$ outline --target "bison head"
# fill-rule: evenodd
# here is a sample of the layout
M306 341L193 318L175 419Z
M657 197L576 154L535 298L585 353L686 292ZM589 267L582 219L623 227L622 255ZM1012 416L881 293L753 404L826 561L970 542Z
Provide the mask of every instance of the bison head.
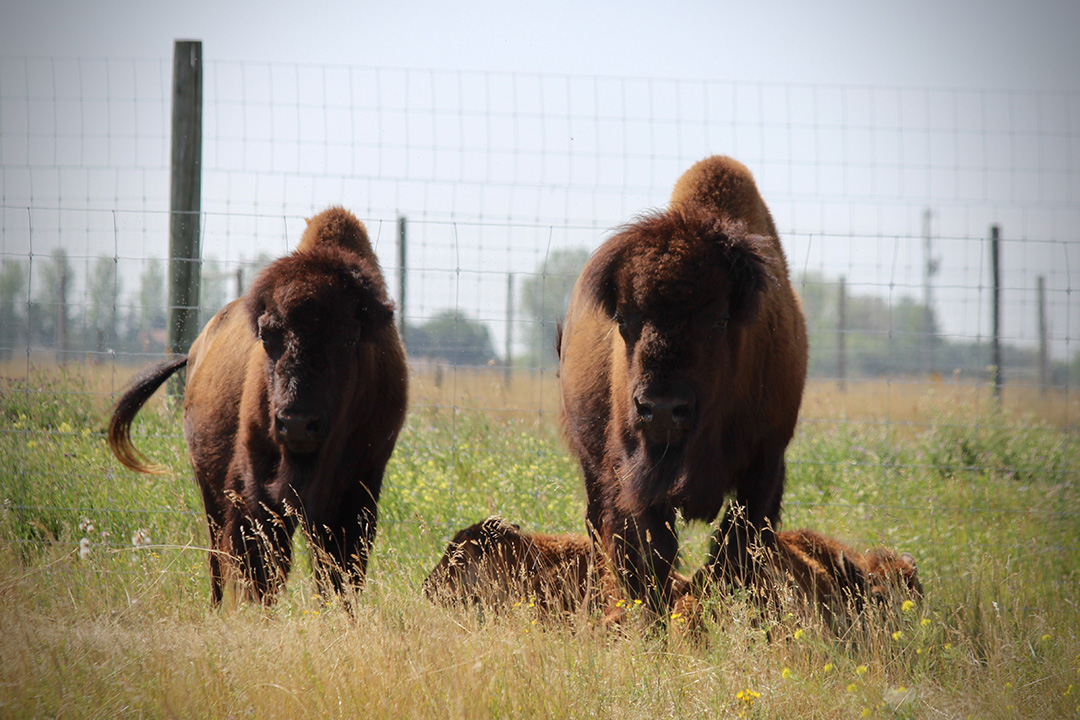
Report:
M255 281L245 298L251 326L264 352L270 427L276 441L294 455L309 455L317 451L334 423L345 419L336 417L338 407L348 407L340 399L349 398L361 379L366 357L373 351L370 342L392 323L393 307L387 300L380 275L359 255L337 247L323 247L291 254L269 265Z
M522 580L520 571L530 553L536 555L529 538L521 532L519 527L497 516L493 516L458 532L452 539L438 565L431 572L422 587L423 594L433 600L451 603L460 602L505 601L511 593L511 587L518 581Z
M748 360L741 347L746 329L756 320L761 295L772 278L766 265L766 238L747 233L744 224L722 220L699 208L685 207L647 216L625 227L601 247L588 264L582 279L619 337L613 339L611 408L622 436L616 439L626 460L624 498L631 505L642 509L667 496L682 474L687 448L698 440L699 427L720 425L718 414L736 392L738 365Z

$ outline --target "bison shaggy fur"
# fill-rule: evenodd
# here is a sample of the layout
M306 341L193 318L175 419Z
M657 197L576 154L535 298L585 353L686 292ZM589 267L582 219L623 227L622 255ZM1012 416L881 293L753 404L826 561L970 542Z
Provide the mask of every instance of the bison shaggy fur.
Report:
M805 598L812 600L827 620L833 620L846 608L861 610L867 601L880 606L892 605L895 600L921 599L923 592L914 557L909 553L898 553L886 548L875 548L862 554L840 541L810 530L803 529L777 533L775 555L770 564L777 571L780 581L789 580Z
M837 630L847 629L870 608L887 614L902 606L903 602L921 600L924 592L912 554L881 547L861 552L838 540L809 529L776 532L774 549L759 553L767 582L758 588L761 595L785 610L790 608L809 612ZM703 609L699 601L704 586L710 579L706 573L699 572L677 596L675 611L694 635L700 637L702 631Z
M269 603L283 583L291 563L291 537L301 522L311 541L317 576L328 591L362 586L369 550L376 531L377 506L383 475L405 415L407 388L406 354L393 322L393 309L364 226L348 211L335 206L310 219L296 251L265 267L244 296L228 304L211 319L186 354L151 368L136 378L117 403L109 425L109 445L122 464L137 471L151 471L130 441L130 423L149 397L173 372L188 366L182 419L190 457L202 496L211 539L210 564L212 603L219 605L227 580L240 580L246 595Z
M800 303L791 286L785 256L773 222L749 171L737 161L716 155L697 163L677 181L669 207L622 227L593 253L576 283L558 343L563 427L584 472L588 524L614 565L626 591L657 606L671 600L670 572L677 553L676 514L711 522L731 497L706 567L715 576L734 583L748 582L756 571L747 549L752 538L771 546L773 526L778 525L785 473L784 452L794 432L806 376L807 335Z
M439 603L473 605L498 609L522 600L531 602L546 614L571 614L577 612L588 596L595 593L594 554L590 539L587 535L526 533L518 526L496 515L455 533L443 556L422 585L424 595Z

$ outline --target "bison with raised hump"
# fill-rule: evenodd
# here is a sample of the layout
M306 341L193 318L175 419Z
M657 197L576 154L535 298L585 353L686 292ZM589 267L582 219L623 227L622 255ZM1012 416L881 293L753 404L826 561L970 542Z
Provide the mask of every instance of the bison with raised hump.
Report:
M151 368L135 379L117 403L109 425L109 445L122 464L137 471L152 471L130 441L130 426L137 412L168 377L187 365L183 424L190 457L203 498L211 541L210 563L212 603L219 606L227 580L239 580L247 597L270 603L284 582L291 563L291 537L301 522L312 541L316 572L326 591L362 587L369 550L376 532L377 506L384 470L404 420L407 395L407 372L404 348L393 322L393 309L364 226L348 211L334 206L310 220L296 250L263 269L245 296L230 303L212 318L186 354Z
M647 215L624 227L595 251L577 281L559 340L562 415L566 436L584 471L588 524L617 570L626 591L658 608L671 601L670 572L677 553L676 510L689 519L714 520L729 496L733 498L719 528L706 566L710 575L725 583L747 583L757 574L747 546L755 535L765 545L773 544L772 527L778 523L785 475L784 454L795 428L806 376L807 336L800 303L790 284L786 260L771 217L746 166L718 155L697 163L677 181L668 210Z

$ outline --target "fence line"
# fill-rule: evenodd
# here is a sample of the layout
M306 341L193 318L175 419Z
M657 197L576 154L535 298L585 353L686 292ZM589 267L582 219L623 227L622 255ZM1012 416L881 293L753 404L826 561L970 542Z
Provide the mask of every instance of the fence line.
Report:
M541 433L553 432L558 405L550 338L571 284L588 251L620 224L665 203L677 176L699 158L718 152L733 155L751 167L776 220L810 324L812 390L804 407L802 427L879 426L901 433L953 429L954 420L921 416L915 406L928 395L982 399L994 385L989 365L1001 372L1007 400L1041 394L1057 425L1076 428L1080 373L1080 267L1073 262L1080 237L1080 94L724 82L209 61L205 62L202 168L200 322L239 293L266 261L295 247L307 215L338 202L365 220L400 313L414 366L418 412L531 417ZM0 435L23 442L69 440L67 431L19 427L17 404L40 413L65 396L104 406L129 373L164 352L169 218L169 69L165 60L0 58L0 364L13 421ZM78 387L35 382L57 361L108 375ZM990 226L1001 226L1001 332L993 331ZM467 474L467 431L456 425L431 447L451 457L455 474ZM857 460L851 467L974 473L978 465ZM845 466L796 449L791 460L797 472ZM1022 462L1011 469L1067 480L1075 465L1034 467ZM976 432L1025 429L1001 418L973 418ZM489 457L557 455L549 448L522 451L483 447ZM36 468L10 482L50 482L49 469ZM851 409L862 395L872 396L873 412ZM444 493L472 493L459 478ZM989 346L996 335L1003 344L997 361ZM153 437L176 444L176 432ZM414 522L402 511L389 522Z

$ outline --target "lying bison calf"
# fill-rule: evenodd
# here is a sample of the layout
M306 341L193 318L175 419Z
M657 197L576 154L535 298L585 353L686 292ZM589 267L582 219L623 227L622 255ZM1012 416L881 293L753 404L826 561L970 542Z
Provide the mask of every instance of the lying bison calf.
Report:
M713 521L729 496L734 500L722 522L706 568L715 579L743 585L757 574L747 547L752 536L772 545L771 527L778 525L785 474L784 451L794 432L806 376L807 334L800 303L790 284L784 253L771 216L746 167L728 157L712 157L695 164L677 182L668 208L623 227L595 251L576 282L559 341L562 420L568 440L582 467L587 497L587 521L616 568L627 593L661 608L671 595L670 572L678 551L675 521L678 510L687 519Z
M779 532L776 537L776 554L774 566L782 579L790 579L805 597L813 600L826 620L832 620L840 613L851 610L860 611L867 601L882 606L909 599L921 599L923 592L914 558L911 554L880 548L861 553L839 541L808 529Z
M424 594L432 600L446 604L466 604L498 609L523 600L530 601L544 613L550 615L575 614L581 610L605 610L604 605L614 597L615 585L604 559L597 557L591 540L584 534L551 535L523 532L519 526L496 516L457 532L450 542L442 558L426 579L423 588ZM673 571L672 580L679 593L689 589L689 579ZM619 620L624 613L615 607L604 620L605 624Z
M439 562L423 583L423 593L432 600L448 604L473 604L496 609L524 600L534 603L543 613L576 613L589 596L596 593L593 548L586 535L553 535L523 532L520 527L494 515L456 533Z
M116 404L108 429L109 445L122 464L137 471L151 471L130 441L130 426L137 412L168 377L187 365L183 420L189 454L202 495L211 539L210 567L212 603L219 605L227 578L242 580L247 594L265 603L271 600L285 579L291 563L291 537L300 521L311 539L318 578L340 592L347 583L358 588L363 582L369 549L375 535L377 506L384 470L404 419L407 390L405 352L393 321L393 310L363 224L342 208L332 208L310 219L296 251L263 269L245 296L230 303L212 318L186 354L151 368L135 379Z
M759 588L764 596L782 602L786 590L793 591L793 600L817 614L829 625L843 627L861 616L867 605L880 609L891 610L901 607L904 601L922 599L923 592L914 557L909 553L897 553L883 547L860 553L840 541L811 530L802 529L775 533L775 548L762 552L763 575L769 580ZM696 574L674 606L676 614L692 625L700 625L702 611L698 601L709 578L707 571Z

